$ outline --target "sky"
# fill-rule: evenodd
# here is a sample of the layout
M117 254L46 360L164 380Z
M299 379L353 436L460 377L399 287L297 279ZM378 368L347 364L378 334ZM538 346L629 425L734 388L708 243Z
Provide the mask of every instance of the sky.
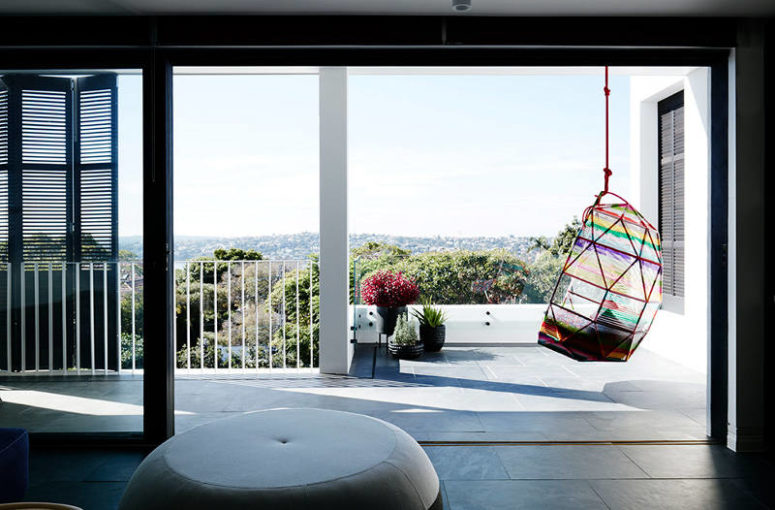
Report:
M552 235L585 208L602 186L604 111L602 76L468 75L351 75L348 82L349 224L350 232L421 236L505 236ZM176 235L249 236L318 230L318 84L316 75L174 76L174 209ZM120 235L141 234L140 145L134 134L140 132L139 77L128 76L119 81L120 177ZM612 189L629 190L629 78L612 76L611 157Z

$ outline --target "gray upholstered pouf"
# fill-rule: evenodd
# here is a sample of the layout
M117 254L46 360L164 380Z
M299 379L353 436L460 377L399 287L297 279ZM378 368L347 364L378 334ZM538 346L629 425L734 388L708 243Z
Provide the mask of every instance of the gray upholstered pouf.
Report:
M121 510L192 509L312 509L425 510L442 508L438 477L425 452L408 434L393 425L371 417L345 412L315 409L275 409L252 413L207 424L175 436L160 446L143 461L129 482L120 505Z

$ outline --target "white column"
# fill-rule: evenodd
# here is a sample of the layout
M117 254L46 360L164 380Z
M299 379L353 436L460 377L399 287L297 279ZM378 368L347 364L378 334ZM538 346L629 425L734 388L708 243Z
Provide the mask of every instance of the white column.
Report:
M353 350L349 341L348 326L349 272L347 169L347 70L343 67L321 68L319 77L320 169L320 333L319 341L320 371L326 373L345 374L349 371Z

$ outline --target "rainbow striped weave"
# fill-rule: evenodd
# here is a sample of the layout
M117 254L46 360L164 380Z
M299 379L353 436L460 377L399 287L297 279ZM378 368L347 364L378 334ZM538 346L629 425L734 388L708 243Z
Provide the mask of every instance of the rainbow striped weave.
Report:
M662 255L659 233L646 219L625 200L612 193L601 193L595 203L584 211L582 225L554 289L538 338L539 344L581 361L627 361L648 332L662 301ZM614 196L622 202L606 204L599 203L605 194Z

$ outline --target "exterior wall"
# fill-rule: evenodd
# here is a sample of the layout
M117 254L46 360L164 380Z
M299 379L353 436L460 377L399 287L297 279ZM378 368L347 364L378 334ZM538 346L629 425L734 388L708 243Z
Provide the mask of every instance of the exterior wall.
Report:
M533 344L537 342L537 335L547 306L543 304L524 305L440 305L448 317L446 325L446 343L472 344L513 343ZM356 306L354 320L358 327L357 332L358 343L371 343L378 342L373 313L376 307L372 306ZM351 305L350 313L353 318L353 309Z
M710 116L709 73L706 68L699 68L684 76L637 76L631 78L631 167L633 175L629 200L656 226L658 220L658 141L657 102L684 89L685 141L685 297L681 299L665 296L663 306L642 346L695 370L707 372L708 356L708 265L709 201L710 162L709 125Z

